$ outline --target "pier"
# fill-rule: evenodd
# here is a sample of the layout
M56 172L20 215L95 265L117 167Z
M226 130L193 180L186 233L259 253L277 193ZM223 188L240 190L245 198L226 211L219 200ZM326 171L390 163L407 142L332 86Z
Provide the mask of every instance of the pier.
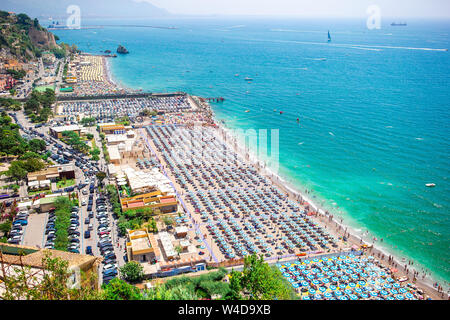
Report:
M225 99L222 97L206 97L208 98L203 98L204 101L213 102L223 102Z

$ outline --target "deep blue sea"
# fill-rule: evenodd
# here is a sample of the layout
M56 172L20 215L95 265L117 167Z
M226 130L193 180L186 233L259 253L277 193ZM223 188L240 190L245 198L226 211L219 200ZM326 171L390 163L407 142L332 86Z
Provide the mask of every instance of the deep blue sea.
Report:
M213 105L216 115L230 128L279 129L279 174L302 192L307 187L315 196L315 201L333 212L360 233L368 229L372 237L383 238L384 249L428 268L438 280L450 280L450 53L442 49L450 48L450 21L408 21L408 27L390 27L391 21L384 21L380 30L367 30L365 20L319 20L231 19L136 20L132 21L82 20L83 24L133 24L176 27L178 29L163 29L136 27L108 27L92 29L54 31L63 41L76 44L83 51L98 53L107 49L114 51L120 43L132 53L110 60L113 77L125 86L155 92L183 91L200 96L223 96L227 101ZM425 183L436 183L436 188L426 188ZM332 43L327 43L327 30L332 36ZM250 84L244 77L254 78Z

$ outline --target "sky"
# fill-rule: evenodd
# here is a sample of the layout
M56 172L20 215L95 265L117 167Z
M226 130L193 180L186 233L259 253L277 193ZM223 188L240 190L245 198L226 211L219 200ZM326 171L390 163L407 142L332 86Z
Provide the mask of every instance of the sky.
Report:
M216 14L227 15L253 15L276 16L333 17L350 17L359 18L369 16L366 12L368 7L372 5L376 5L380 8L382 16L396 18L400 19L405 18L450 18L450 0L133 0L138 2L145 1L149 2L174 14L203 15L212 15Z

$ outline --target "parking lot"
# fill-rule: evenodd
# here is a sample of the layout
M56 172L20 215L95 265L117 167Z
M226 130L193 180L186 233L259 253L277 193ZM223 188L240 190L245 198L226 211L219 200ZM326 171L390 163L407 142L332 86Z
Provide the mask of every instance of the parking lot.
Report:
M97 162L90 160L88 156L80 154L64 143L49 136L48 131L49 125L34 125L29 123L22 113L18 112L13 118L21 125L21 133L30 139L37 138L42 139L46 142L47 150L51 152L52 161L61 164L72 164L75 169L75 185L52 191L57 193L61 192L70 193L76 192L78 194L79 206L72 207L70 215L70 224L68 229L69 239L68 251L84 254L89 254L103 257L104 261L100 270L100 279L106 283L118 275L118 268L124 264L125 248L125 239L118 237L117 227L106 195L99 193L96 173L106 168L102 152L101 160ZM12 243L20 243L28 245L49 248L54 248L54 243L56 236L56 230L55 225L56 217L53 209L48 212L32 214L28 217L28 211L18 218L19 222L15 222L11 239ZM94 134L95 140L99 142L99 136L93 127L89 131Z

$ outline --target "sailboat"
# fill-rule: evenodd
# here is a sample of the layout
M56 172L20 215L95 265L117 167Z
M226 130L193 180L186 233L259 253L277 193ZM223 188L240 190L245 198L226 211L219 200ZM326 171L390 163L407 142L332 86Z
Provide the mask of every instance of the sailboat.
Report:
M331 42L331 38L329 30L328 31L328 42Z

